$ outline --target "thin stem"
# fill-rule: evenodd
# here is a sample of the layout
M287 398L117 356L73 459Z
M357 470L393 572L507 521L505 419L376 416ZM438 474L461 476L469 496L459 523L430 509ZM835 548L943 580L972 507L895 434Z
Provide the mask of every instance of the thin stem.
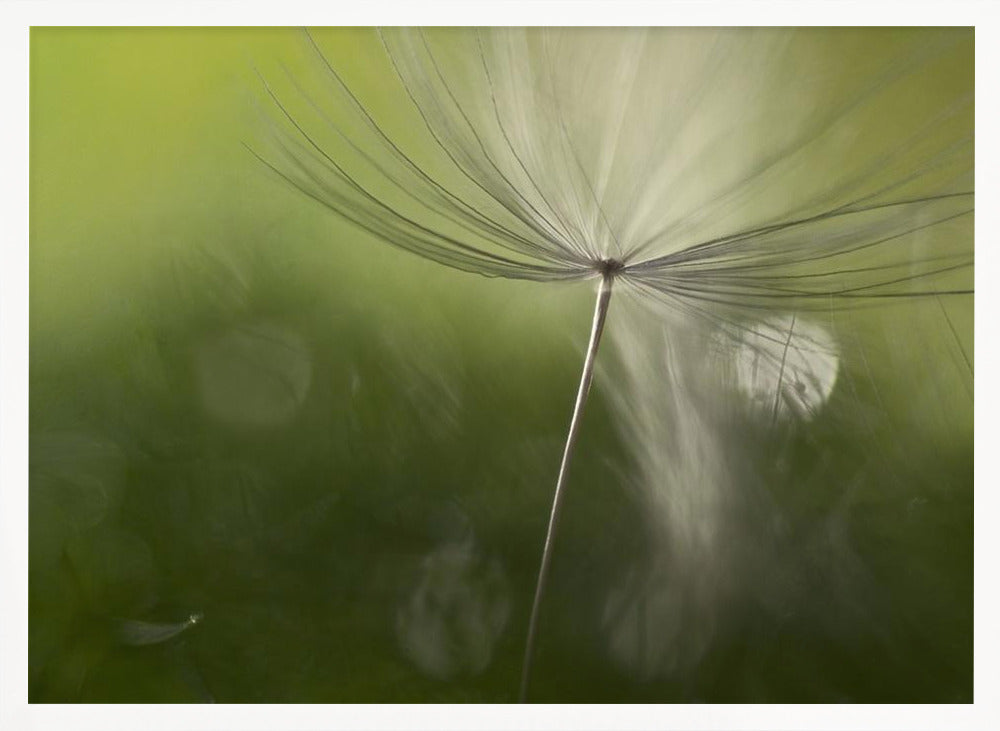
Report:
M563 492L569 465L577 439L582 414L592 382L595 359L608 310L614 274L606 271L603 276L597 297L590 339L586 354L582 375L557 480L529 623L518 701L522 704L526 701L536 641L541 602L549 571L552 555L553 541L562 505Z

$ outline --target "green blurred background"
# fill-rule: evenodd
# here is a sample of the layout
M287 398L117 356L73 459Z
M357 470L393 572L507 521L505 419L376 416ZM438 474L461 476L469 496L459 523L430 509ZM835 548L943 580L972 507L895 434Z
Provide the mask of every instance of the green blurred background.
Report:
M279 183L241 145L255 138L262 94L254 70L307 72L312 62L302 32L290 29L35 29L31 38L30 306L31 414L29 693L32 702L506 702L514 700L529 606L555 476L592 306L590 287L494 281L447 270L375 242ZM961 359L971 352L972 297L852 318L863 358L845 358L828 417L797 433L747 435L743 450L787 528L755 578L793 586L776 609L751 588L733 593L710 647L694 665L640 679L609 659L600 599L641 553L642 504L621 487L629 466L598 378L580 444L547 602L532 696L541 702L971 701L972 691L972 380ZM377 96L389 71L372 30L317 31L323 47L352 80ZM196 612L204 619L164 641L138 645L121 639L124 622L177 624ZM835 514L845 552L810 551Z

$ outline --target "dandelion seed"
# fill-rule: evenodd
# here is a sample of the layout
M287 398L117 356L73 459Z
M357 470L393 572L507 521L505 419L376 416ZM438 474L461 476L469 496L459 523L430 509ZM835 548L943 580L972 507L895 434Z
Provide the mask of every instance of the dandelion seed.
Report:
M323 93L279 93L264 85L277 113L271 153L253 153L302 193L391 245L456 269L488 276L551 282L597 280L598 292L584 364L557 480L530 619L519 698L527 697L542 603L566 483L613 291L727 340L735 357L737 380L746 397L769 409L772 418L811 415L829 397L838 369L833 343L806 316L813 313L926 297L971 295L972 254L967 227L973 212L971 94L957 94L942 109L922 109L922 84L964 59L966 34L945 32L905 37L887 57L873 52L871 62L856 61L852 77L825 96L819 80L830 77L830 63L814 48L816 34L789 31L579 30L432 32L389 29L378 34L414 125L404 133L378 118L307 33L325 78ZM913 113L887 137L875 123L888 105ZM957 231L915 255L914 239L936 231ZM817 161L840 166L843 174L829 177Z
M203 618L202 613L193 613L185 621L174 623L149 622L138 620L122 620L118 623L117 634L119 641L126 645L141 646L163 643L179 635L199 623Z

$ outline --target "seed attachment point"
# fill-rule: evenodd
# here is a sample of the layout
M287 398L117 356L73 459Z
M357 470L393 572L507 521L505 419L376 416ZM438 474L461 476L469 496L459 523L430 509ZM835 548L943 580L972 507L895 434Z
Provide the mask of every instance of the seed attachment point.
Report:
M597 262L596 268L605 278L612 278L618 273L623 270L625 266L623 262L619 260L611 258L606 258Z

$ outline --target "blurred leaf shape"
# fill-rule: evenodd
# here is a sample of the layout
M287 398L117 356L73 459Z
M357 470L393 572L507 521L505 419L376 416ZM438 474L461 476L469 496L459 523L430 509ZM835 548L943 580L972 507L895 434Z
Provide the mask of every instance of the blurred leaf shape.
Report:
M33 565L37 567L58 557L68 539L75 534L98 525L107 517L124 489L126 474L126 456L115 442L101 435L77 431L68 432L37 432L32 434L29 444L30 498L30 527L29 536Z
M279 426L292 419L306 397L312 378L312 364L308 348L301 338L289 329L275 322L261 321L234 327L205 341L199 349L196 358L199 388L206 411L221 422L242 427L264 427Z

